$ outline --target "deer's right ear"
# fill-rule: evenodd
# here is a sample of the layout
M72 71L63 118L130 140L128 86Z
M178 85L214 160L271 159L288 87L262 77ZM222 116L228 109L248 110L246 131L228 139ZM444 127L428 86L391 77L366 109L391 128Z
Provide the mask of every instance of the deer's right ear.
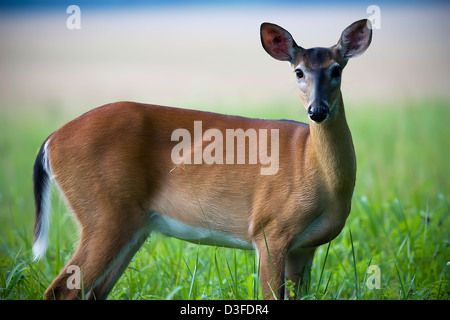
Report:
M292 63L295 56L295 51L298 47L292 37L290 33L281 27L277 25L269 23L262 23L260 29L260 33L262 45L266 52L274 58L278 60L284 61L288 61Z
M364 53L369 46L371 42L372 36L372 26L370 20L366 19L362 19L353 23L343 31L340 39L336 47L339 53L343 59L347 60L350 58L356 57Z

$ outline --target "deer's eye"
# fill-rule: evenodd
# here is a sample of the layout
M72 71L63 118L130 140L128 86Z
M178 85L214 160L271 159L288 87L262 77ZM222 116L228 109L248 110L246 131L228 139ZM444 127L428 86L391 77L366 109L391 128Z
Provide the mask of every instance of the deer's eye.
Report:
M341 76L341 74L342 70L340 66L336 66L332 69L331 74L331 78L337 78Z
M302 70L301 69L297 69L295 70L296 76L299 80L300 79L304 77L304 74Z

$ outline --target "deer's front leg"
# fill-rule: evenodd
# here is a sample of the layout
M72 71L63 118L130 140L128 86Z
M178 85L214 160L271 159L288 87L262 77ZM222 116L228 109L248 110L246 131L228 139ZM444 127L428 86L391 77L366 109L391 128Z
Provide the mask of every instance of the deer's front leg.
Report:
M284 299L285 269L286 248L279 240L268 238L264 238L257 242L257 248L260 261L260 280L263 292L263 299Z
M293 250L288 252L286 262L286 280L291 280L294 284L294 289L295 297L301 297L306 291L306 287L309 280L308 278L309 276L308 268L311 269L313 259L316 248L297 248ZM285 297L288 298L290 297L290 293L287 287L285 293Z

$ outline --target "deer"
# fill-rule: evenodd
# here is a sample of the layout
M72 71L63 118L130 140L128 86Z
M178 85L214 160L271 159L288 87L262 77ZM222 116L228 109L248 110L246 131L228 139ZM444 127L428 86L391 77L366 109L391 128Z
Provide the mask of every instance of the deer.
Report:
M341 88L341 77L348 60L363 54L371 43L372 31L370 20L362 19L345 28L335 46L305 49L297 44L290 33L278 25L265 22L260 25L260 36L263 48L273 59L289 62L294 72L300 98L307 112L308 123L286 120L260 119L125 101L108 104L88 111L51 134L40 147L33 168L35 223L32 253L36 261L44 257L48 244L51 184L56 185L79 225L80 233L77 249L61 272L45 291L44 299L106 299L135 254L153 231L193 243L256 251L263 299L289 299L288 281L293 281L296 297L300 296L317 247L330 242L340 234L349 215L356 177L356 157L351 133L346 119ZM76 266L81 270L83 289L67 285L71 272L70 266ZM238 148L244 146L253 151L239 156ZM269 153L275 170L261 171L267 168ZM255 149L260 160L251 162ZM227 161L223 159L223 149L227 149ZM208 154L212 160L201 159ZM223 144L223 136L230 140ZM259 143L252 138L256 133Z

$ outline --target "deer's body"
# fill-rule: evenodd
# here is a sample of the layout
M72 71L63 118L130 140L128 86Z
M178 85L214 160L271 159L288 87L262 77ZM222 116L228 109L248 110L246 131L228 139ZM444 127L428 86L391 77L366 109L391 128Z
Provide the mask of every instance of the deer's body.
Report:
M196 243L246 249L256 249L261 260L261 281L265 298L273 298L275 293L283 296L285 278L299 285L304 267L311 264L316 247L330 241L340 233L349 214L356 173L356 162L351 135L346 120L341 93L338 87L326 101L329 110L324 120L322 106L313 106L308 110L311 120L309 125L292 121L251 119L242 117L128 102L113 103L93 110L68 123L50 136L43 145L38 155L35 166L36 221L34 254L38 257L45 251L48 226L46 215L49 177L53 177L81 225L81 237L79 247L71 260L46 292L46 298L76 298L80 296L79 290L67 288L67 279L71 274L66 272L68 266L75 265L81 267L85 289L90 298L105 298L135 253L153 230L170 236ZM205 163L198 155L212 144L213 139L203 136L204 132L214 132L226 138L229 129L266 130L268 136L258 135L259 139L267 138L266 154L278 154L276 171L272 174L260 174L267 164L249 163L250 155L246 154L245 163ZM336 58L325 60L320 56L334 53L332 49L325 51L298 52L289 60L292 65L317 72L318 79L337 63L345 67L345 63ZM191 154L183 153L182 158L174 162L173 151L179 140L173 139L173 133L180 128L188 130L193 138ZM306 106L313 100L319 104L325 90L332 91L317 84L314 90L308 90L312 97L301 96ZM263 42L267 51L276 58L270 48L270 41L263 37ZM272 130L278 132L278 140L269 141ZM279 27L266 24L268 28L280 35ZM195 122L202 122L201 133L195 127ZM258 152L265 147L258 143ZM316 57L304 60L308 54ZM223 149L229 146L224 142Z

